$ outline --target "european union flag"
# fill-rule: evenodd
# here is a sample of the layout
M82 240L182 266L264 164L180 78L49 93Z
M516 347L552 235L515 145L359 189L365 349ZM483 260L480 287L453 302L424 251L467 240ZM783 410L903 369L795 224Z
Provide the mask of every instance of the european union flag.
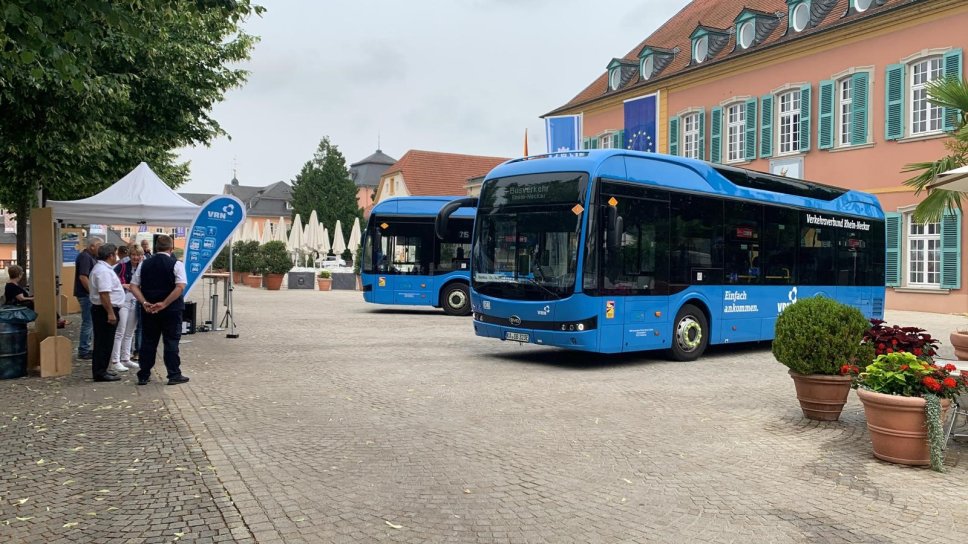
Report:
M626 149L652 152L656 151L657 127L657 95L651 95L624 102L624 133Z
M580 149L581 139L580 135L581 131L579 116L546 117L546 133L547 149L548 153L577 150Z

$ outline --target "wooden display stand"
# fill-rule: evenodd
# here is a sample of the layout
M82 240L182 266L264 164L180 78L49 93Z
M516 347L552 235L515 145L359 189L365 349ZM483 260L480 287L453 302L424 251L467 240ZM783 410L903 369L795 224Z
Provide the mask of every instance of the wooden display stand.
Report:
M57 336L56 283L56 274L60 264L56 260L53 212L52 208L33 208L30 214L30 245L31 271L35 297L34 304L38 317L35 323L34 332L36 339L27 345L39 345L40 376L45 377L67 375L71 372L72 356L72 345L69 339ZM28 349L28 367L31 355Z

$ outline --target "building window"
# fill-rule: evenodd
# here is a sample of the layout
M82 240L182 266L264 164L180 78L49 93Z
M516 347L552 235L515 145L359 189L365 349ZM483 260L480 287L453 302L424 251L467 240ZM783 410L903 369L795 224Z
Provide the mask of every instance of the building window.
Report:
M786 93L779 96L779 154L787 154L799 152L800 148L800 98L801 94L800 90L794 90Z
M641 63L640 72L643 79L647 80L651 78L654 72L654 55L651 55L644 57Z
M908 257L907 284L914 287L941 288L941 228L940 223L931 223L919 224L914 222L910 213L905 219L905 223L909 225L908 236Z
M164 229L160 227L156 227L158 228L155 228L155 233L162 234L164 233Z
M177 229L175 228L171 228L169 232L169 235L173 238L175 238L177 235Z
M132 235L132 228L130 227L123 227L122 232L122 237L124 238L125 242L129 241Z
M699 148L701 140L699 117L699 113L695 113L683 116L682 121L683 125L683 152L682 156L695 159L700 159Z
M621 67L612 69L609 75L609 85L611 90L617 90L621 83Z
M928 84L942 77L943 73L941 57L934 57L919 61L911 65L911 118L910 135L919 135L942 131L942 108L928 101Z
M599 137L599 144L598 149L609 149L613 147L612 144L613 134L606 134Z
M790 17L791 26L795 32L801 32L806 28L810 20L810 2L804 1L793 7L791 16Z
M738 33L738 43L741 49L748 49L753 43L755 36L755 25L753 20L742 23L740 26Z
M709 48L709 36L703 36L696 39L694 47L694 61L697 63L701 63L705 61L707 57Z
M737 103L726 108L727 140L727 162L736 162L745 160L745 133L746 127L745 108L745 104Z
M851 129L853 101L853 86L851 78L845 78L839 84L839 91L838 93L840 101L839 114L839 142L841 146L851 145Z
M290 201L286 201L286 209L288 210L292 210L293 208L293 206L291 202Z
M863 12L870 8L871 4L872 4L872 0L854 0L854 8L856 12Z

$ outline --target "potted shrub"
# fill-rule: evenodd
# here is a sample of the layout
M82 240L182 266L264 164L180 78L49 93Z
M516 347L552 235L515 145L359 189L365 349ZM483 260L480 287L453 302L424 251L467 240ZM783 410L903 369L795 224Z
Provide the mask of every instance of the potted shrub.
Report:
M852 377L842 372L842 366L872 361L873 349L870 344L862 342L870 323L859 310L823 296L817 296L800 300L784 309L777 319L772 350L777 360L789 368L804 416L809 419L823 421L837 421L850 391Z
M937 341L922 329L915 327L885 326L883 321L871 319L872 325L865 338L876 350L877 358L863 370L855 368L849 369L854 376L854 385L864 408L875 457L890 462L919 466L930 465L936 470L943 471L943 427L944 415L950 404L950 400L968 388L968 378L958 374L954 364L938 365L932 360L937 348Z
M280 241L271 241L261 246L260 251L262 262L263 270L265 274L265 282L267 290L280 290L284 275L293 267L290 255L285 244Z
M317 277L317 281L318 287L320 291L330 291L332 288L332 274L330 270L323 269L319 271Z
M251 284L247 279L249 275L255 273L258 269L258 250L259 244L255 241L239 241L233 244L233 281L237 283L244 283L249 286ZM261 277L259 283L258 287L261 287Z
M212 270L218 272L228 272L228 264L230 247L227 245L220 251L212 263Z

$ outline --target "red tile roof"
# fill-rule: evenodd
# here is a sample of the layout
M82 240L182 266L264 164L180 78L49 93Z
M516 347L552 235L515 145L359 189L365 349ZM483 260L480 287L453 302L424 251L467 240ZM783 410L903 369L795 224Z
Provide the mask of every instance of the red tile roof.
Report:
M410 194L416 196L460 196L468 194L466 187L468 179L485 175L496 166L510 159L507 158L468 155L417 150L409 150L381 176L385 178L398 172L402 173L407 188Z
M650 86L668 77L755 52L776 44L803 38L831 28L854 23L878 14L910 4L912 0L884 0L883 4L874 3L862 14L849 9L850 0L811 0L811 22L816 22L799 33L788 31L788 8L786 0L694 0L623 57L638 64L638 55L645 46L674 50L678 49L671 63L648 81L642 81L638 74L638 67L633 81L618 90ZM718 54L700 65L690 65L692 42L690 36L698 25L711 28L730 30L734 27L734 21L745 8L778 16L780 21L769 35L745 51L735 47L735 34L731 32L727 43ZM566 104L545 115L552 115L610 94L607 85L608 75L606 71ZM830 9L819 21L813 21L818 13L822 14L825 7Z

